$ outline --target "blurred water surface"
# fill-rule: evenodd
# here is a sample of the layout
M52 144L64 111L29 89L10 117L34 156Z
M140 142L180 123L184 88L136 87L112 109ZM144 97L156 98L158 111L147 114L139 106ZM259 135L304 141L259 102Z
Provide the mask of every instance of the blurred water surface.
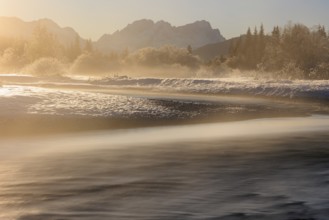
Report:
M151 128L125 131L88 133L41 139L7 140L2 141L0 169L0 219L34 220L55 219L81 220L86 219L226 219L230 220L241 219L326 219L329 215L329 153L328 116L315 116L297 120L293 118L253 120L249 121L176 127ZM236 128L236 135L225 135L225 128L229 134ZM201 134L208 129L208 134Z

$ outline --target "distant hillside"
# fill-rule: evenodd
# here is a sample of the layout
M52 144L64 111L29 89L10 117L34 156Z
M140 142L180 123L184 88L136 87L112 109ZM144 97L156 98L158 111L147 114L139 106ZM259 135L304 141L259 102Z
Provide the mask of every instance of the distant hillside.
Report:
M171 45L179 47L186 47L190 44L194 49L208 44L221 42L225 40L218 29L213 29L208 21L199 21L189 24L183 26L175 27L164 21L154 22L151 20L144 20L146 19L133 22L123 29L112 34L107 34L103 36L95 43L95 47L102 52L121 51L127 49L131 51L146 47L160 47L164 45Z
M16 38L25 39L29 39L33 36L33 32L37 26L42 26L46 27L48 31L55 35L56 37L62 44L67 46L74 42L77 36L82 40L77 32L73 29L69 27L62 28L57 24L53 21L49 19L42 19L30 22L26 22L18 18L12 17L0 17L0 37Z
M224 55L222 56L228 55L231 43L239 38L231 38L233 39L226 40L222 42L211 44L206 45L201 47L194 50L193 49L193 54L197 55L204 60L210 60L216 57L220 56Z

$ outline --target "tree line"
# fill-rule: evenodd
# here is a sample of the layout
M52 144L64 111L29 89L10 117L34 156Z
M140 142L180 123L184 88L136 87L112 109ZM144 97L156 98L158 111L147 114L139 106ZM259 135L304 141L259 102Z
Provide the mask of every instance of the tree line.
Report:
M261 73L272 73L277 77L312 79L329 79L329 38L324 26L319 25L312 28L309 28L302 24L289 24L283 27L275 26L270 34L265 35L263 25L261 25L259 31L255 28L253 33L249 27L246 34L241 36L236 40L232 42L228 56L227 65L233 68L238 68L244 70L255 70Z
M253 29L249 28L245 34L231 41L230 49L227 55L218 57L210 61L205 61L193 53L192 47L188 45L187 48L179 48L172 46L164 46L160 48L145 48L132 52L128 50L103 54L95 49L91 40L81 40L78 35L69 45L62 45L55 36L44 27L38 26L34 31L32 38L28 40L14 39L0 37L0 73L20 72L44 75L52 75L69 73L78 74L87 74L91 75L98 74L119 73L125 71L135 72L139 71L159 73L160 69L165 74L176 76L174 72L184 71L185 76L196 76L200 73L207 76L218 76L229 73L233 69L258 72L258 76L267 75L278 78L317 79L329 79L329 37L324 26L319 25L311 28L301 24L289 24L283 27L275 26L271 33L266 34L263 25Z

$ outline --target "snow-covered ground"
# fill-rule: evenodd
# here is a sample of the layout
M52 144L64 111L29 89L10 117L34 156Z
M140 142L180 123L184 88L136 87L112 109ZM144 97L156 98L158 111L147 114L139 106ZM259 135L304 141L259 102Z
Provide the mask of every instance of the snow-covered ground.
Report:
M127 78L124 77L120 78L110 78L92 81L93 84L112 86L120 86L136 88L149 88L167 91L184 92L188 92L210 94L246 95L274 97L303 98L312 98L329 100L329 80L319 80L315 81L305 80L257 80L250 77L223 78L201 79L181 79L169 78L165 79L151 78Z
M132 78L124 76L99 78L82 76L75 76L59 78L43 78L17 74L7 74L5 75L0 75L0 82L7 83L21 83L30 84L36 86L52 83L56 84L78 86L98 86L119 89L127 88L140 89L146 89L170 92L180 92L210 94L241 95L259 96L272 97L303 98L308 98L329 100L329 80L273 80L255 79L251 77L212 78Z
M304 80L292 81L256 80L249 78L187 79L134 78L122 77L117 77L98 79L74 78L55 78L49 79L20 75L1 75L0 80L4 83L0 88L0 114L41 114L94 116L128 118L155 118L159 119L194 118L198 116L222 112L259 112L261 113L270 109L277 111L300 108L305 113L311 114L325 112L329 112L329 108L325 103L320 106L312 104L300 106L290 100L297 98L307 98L311 100L329 101L329 81L308 81ZM269 97L278 97L283 98L284 102L265 99Z

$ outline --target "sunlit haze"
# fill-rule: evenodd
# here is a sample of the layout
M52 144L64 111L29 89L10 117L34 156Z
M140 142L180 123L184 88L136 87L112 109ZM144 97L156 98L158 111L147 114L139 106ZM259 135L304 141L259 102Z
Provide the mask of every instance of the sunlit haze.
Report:
M69 220L191 219L251 220L296 219L328 220L329 211L329 0L0 0L0 220L64 219Z
M244 33L249 26L264 24L265 29L269 30L275 25L284 25L289 21L302 23L308 26L320 24L327 26L329 25L329 16L328 11L329 5L329 1L325 0L265 0L182 0L111 0L7 0L0 0L0 16L13 16L18 17L26 21L30 21L42 18L50 18L62 26L69 26L74 28L82 37L97 40L105 33L110 33L123 28L128 24L136 20L146 18L156 20L164 20L176 26L182 25L193 22L197 20L206 20L210 22L214 28L218 28L226 38L234 37Z

